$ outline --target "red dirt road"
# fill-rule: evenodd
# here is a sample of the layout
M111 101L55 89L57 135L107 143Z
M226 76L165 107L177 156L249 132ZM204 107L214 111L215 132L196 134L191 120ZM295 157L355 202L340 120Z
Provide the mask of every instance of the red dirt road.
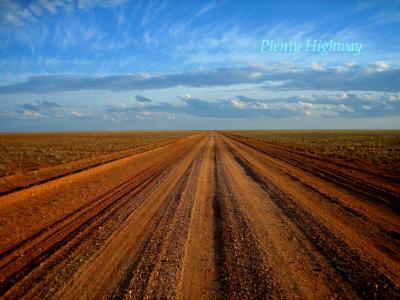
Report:
M400 186L399 182L319 161L253 140L213 132L199 134L168 145L0 197L0 297L7 299L34 298L91 299L96 298L178 298L182 299L313 298L369 298L392 299L400 297L400 221L399 212Z

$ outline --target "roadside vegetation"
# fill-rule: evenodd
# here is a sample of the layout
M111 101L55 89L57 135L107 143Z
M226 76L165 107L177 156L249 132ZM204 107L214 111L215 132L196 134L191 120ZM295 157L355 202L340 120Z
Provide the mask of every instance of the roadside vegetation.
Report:
M77 160L95 157L101 155L138 147L166 140L187 136L193 133L188 131L154 131L142 132L127 131L125 132L96 132L74 133L6 133L0 134L0 177L17 174L57 165Z
M317 156L324 159L338 160L348 162L365 162L383 166L388 165L400 165L400 130L291 130L283 131L278 130L274 131L239 131L231 132L241 136L255 138L267 143L283 146L294 149L308 155Z

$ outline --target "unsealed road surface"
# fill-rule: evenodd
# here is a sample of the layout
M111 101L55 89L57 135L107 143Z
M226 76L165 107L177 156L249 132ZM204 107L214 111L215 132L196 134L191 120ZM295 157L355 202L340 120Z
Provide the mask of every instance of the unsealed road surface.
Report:
M0 198L0 297L6 299L35 298L81 299L164 298L195 299L256 299L271 298L288 299L367 298L394 299L400 297L400 229L398 184L352 170L342 170L329 164L239 138L235 136L212 132L199 134L165 146L4 196Z

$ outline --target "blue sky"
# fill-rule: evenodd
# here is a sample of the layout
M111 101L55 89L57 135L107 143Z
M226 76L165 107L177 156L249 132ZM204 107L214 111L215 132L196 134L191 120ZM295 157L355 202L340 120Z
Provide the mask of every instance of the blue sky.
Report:
M0 131L74 130L177 129L250 129L305 128L400 128L400 2L395 0L371 1L129 1L118 0L98 1L93 0L75 1L60 0L10 1L0 0ZM314 41L363 44L360 53L308 53L303 50L298 53L273 53L259 51L263 39L282 43L295 42L305 45L307 40Z

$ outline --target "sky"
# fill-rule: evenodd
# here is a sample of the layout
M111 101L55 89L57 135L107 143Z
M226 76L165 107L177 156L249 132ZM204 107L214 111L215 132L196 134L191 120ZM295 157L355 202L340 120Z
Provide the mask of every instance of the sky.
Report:
M203 129L329 129L400 128L400 1L392 0L368 1L364 0L322 1L188 1L60 0L38 0L28 1L0 0L0 131L146 130ZM298 45L298 52L293 48L288 45Z

